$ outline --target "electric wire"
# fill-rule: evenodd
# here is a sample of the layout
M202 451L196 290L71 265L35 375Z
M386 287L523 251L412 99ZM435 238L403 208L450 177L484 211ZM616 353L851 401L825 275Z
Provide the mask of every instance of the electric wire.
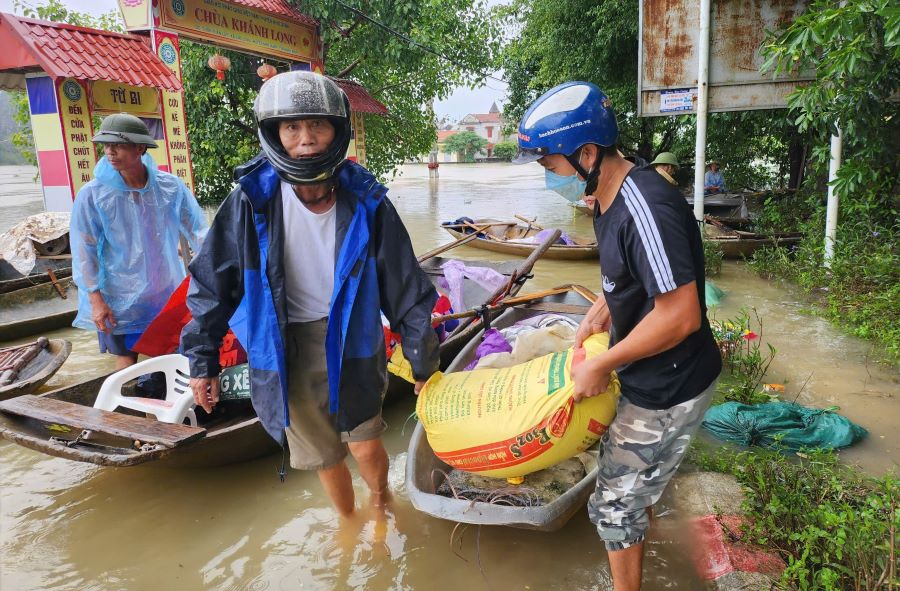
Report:
M341 0L333 0L338 4L345 9L362 19L378 27L392 35L423 51L466 71L467 67L459 63L455 60L413 39L407 35L394 29L362 12L358 9L347 4ZM508 85L508 82L500 78L487 74L486 78Z

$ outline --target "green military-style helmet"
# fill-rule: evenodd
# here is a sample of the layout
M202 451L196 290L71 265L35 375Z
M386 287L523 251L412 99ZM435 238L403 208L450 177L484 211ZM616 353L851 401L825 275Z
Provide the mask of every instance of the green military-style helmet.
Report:
M657 155L655 160L650 165L671 165L678 168L680 165L674 153L670 152L662 152Z
M91 139L95 143L129 143L156 148L157 144L145 123L139 118L129 114L119 113L110 115L102 121L99 132Z

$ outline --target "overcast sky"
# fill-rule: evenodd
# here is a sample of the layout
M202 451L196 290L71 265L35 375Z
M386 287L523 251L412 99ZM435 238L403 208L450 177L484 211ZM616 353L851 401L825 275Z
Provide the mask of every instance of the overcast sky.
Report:
M462 87L458 88L445 100L435 102L434 108L439 119L445 116L455 121L470 113L486 113L490 107L492 102L496 101L501 108L505 97L506 85L502 82L488 79L485 86L472 90ZM65 5L76 11L99 15L114 10L118 10L117 0L64 0ZM0 0L0 12L13 12L13 0ZM39 0L25 0L29 4L44 4ZM497 4L499 0L492 0L488 4Z

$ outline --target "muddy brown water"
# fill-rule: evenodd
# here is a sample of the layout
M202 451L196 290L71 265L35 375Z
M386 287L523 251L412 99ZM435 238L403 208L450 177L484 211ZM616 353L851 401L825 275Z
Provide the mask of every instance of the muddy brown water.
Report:
M355 520L340 524L312 473L291 472L283 485L276 476L279 456L220 468L190 471L147 468L107 469L46 456L0 441L0 588L17 590L296 589L611 589L605 553L584 510L558 533L538 533L499 528L468 528L451 548L452 524L417 513L407 501L403 487L404 456L412 424L404 425L413 408L412 400L386 409L394 504L386 519L374 519L364 510ZM766 381L785 383L785 397L813 406L840 405L842 413L870 430L870 438L841 456L875 475L898 468L900 444L897 373L871 361L871 344L845 335L822 319L806 314L802 297L787 287L757 279L738 263L727 263L716 283L729 293L716 317L732 317L743 307L755 307L763 319L763 338L779 350ZM392 182L390 195L411 233L416 251L423 252L449 240L439 223L465 215L483 217L537 216L541 225L590 236L590 219L573 213L562 199L544 190L541 168L503 165L443 165L437 182L428 180L425 166L405 166L403 176ZM672 506L675 490L669 490L661 502L647 548L644 589L703 589L688 559L688 540ZM57 387L112 370L112 359L98 355L93 334L68 328L47 335L72 340L72 356L45 388ZM40 194L29 182L34 169L0 167L0 232L41 207ZM574 281L599 290L597 262L541 261L524 292ZM463 258L489 259L501 256L462 246L453 253ZM363 502L365 486L357 477L354 484Z

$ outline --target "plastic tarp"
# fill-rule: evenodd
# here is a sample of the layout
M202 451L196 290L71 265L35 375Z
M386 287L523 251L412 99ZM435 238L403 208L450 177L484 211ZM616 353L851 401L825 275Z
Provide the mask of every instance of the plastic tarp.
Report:
M6 232L0 235L0 258L4 259L19 273L24 276L30 274L36 264L36 253L32 242L42 244L61 237L69 232L70 216L69 212L44 212L30 216Z
M466 310L463 294L463 280L468 279L483 287L490 292L494 292L506 284L509 280L506 276L488 267L476 266L468 266L458 260L449 260L441 266L447 286L448 295L453 309L457 311L462 311Z
M726 292L721 289L709 280L705 281L705 300L707 307L716 306L720 305L721 300L726 296Z
M838 408L815 409L789 402L776 401L755 405L747 405L735 402L729 402L709 408L701 425L718 438L747 446L757 446L792 451L804 449L838 449L851 446L866 437L869 432L834 411Z

